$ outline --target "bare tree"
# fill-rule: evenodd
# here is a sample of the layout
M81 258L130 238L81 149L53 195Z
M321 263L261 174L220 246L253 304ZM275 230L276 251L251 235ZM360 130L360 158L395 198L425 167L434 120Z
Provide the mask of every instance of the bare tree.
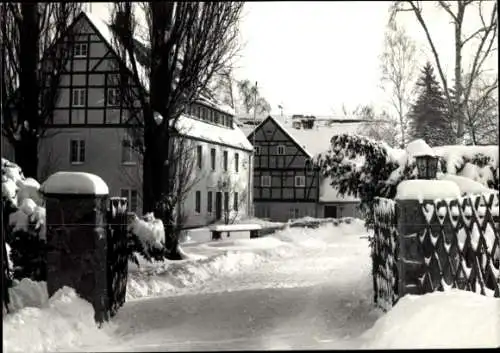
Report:
M184 133L180 133L174 137L174 143L170 151L170 159L172 162L172 167L171 171L174 184L172 190L173 200L171 201L174 206L174 212L173 216L174 222L173 232L169 234L171 246L175 246L180 233L185 226L188 216L184 207L187 196L191 194L193 187L199 183L201 179L205 178L205 173L197 167L197 162L196 153L197 144Z
M417 72L416 59L416 47L414 43L404 30L396 25L395 20L388 23L388 29L385 35L384 44L385 48L381 57L382 81L384 90L389 94L391 106L395 109L398 118L401 137L401 145L405 146L407 142L406 135L406 131L408 126L407 117Z
M444 64L435 44L424 15L422 1L394 1L391 11L391 20L394 20L397 14L403 12L412 12L424 31L429 45L433 54L440 78L442 82L447 101L449 111L451 116L456 122L456 133L457 143L461 143L465 132L465 114L474 84L485 73L485 62L497 49L496 42L498 26L497 21L497 1L485 1L459 0L451 2L445 1L437 1L437 6L448 14L454 29L455 58L454 75L454 85L455 97L451 95L450 86L443 68ZM466 21L471 21L471 13L476 10L480 25L469 33L465 33ZM464 52L472 52L471 64L466 77L464 74L464 67L463 58ZM491 6L491 10L486 13L485 7ZM466 48L466 44L470 44L470 48Z
M469 137L471 143L475 145L480 144L498 144L499 140L498 90L498 77L495 77L493 83L481 80L475 83L471 91L470 99L466 108L466 114L465 129Z
M261 96L260 92L257 86L253 84L247 79L236 82L244 111L248 114L252 113L255 107L257 114L269 113L271 111L271 107L265 98Z
M212 85L211 90L216 97L216 98L229 106L234 109L238 108L237 107L237 103L238 98L236 95L235 84L235 80L232 73L232 68L228 68L223 70L214 77L214 81Z
M241 182L240 178L238 178L238 174L233 173L228 170L221 175L217 183L218 190L220 190L227 195L227 204L224 205L222 214L224 224L233 224L241 214L242 206L245 205L248 194L246 184Z
M61 159L60 151L55 150L52 145L47 145L46 147L48 150L40 164L40 172L37 180L42 183L52 174L56 172L61 164Z
M171 158L171 150L174 145L171 139L172 129L185 108L204 92L214 74L228 66L237 49L238 24L243 6L243 2L151 2L141 3L119 2L114 5L112 26L118 38L116 42L117 51L122 57L120 80L121 94L130 117L130 124L134 126L133 140L135 147L143 154L143 211L148 212L153 211L156 217L163 219L166 225L167 234L173 235L175 205L173 203L176 198L172 169L176 168ZM145 16L145 40L140 40L134 13L134 5L142 8ZM178 257L177 253L170 256Z
M45 133L45 125L51 120L59 94L59 83L70 54L71 40L66 41L61 38L81 9L81 3L52 3L24 2L20 3L8 2L0 6L1 57L2 61L1 70L2 81L1 85L2 103L1 113L3 118L2 133L15 149L15 160L27 177L37 178L38 160L38 143Z
M352 115L361 120L366 120L360 128L360 133L365 136L372 138L378 141L383 141L393 147L399 146L400 142L397 136L398 129L396 121L395 121L384 111L379 115L377 115L373 107L369 105L358 106L353 112Z

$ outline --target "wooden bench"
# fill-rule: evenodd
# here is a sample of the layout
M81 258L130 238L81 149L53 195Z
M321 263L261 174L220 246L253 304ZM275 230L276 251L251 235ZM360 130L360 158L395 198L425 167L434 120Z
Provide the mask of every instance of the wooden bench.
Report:
M222 239L222 232L226 232L229 238L231 232L235 232L250 231L250 238L259 238L259 232L262 228L262 226L257 224L232 224L230 225L213 225L209 227L212 234L212 240L218 240Z

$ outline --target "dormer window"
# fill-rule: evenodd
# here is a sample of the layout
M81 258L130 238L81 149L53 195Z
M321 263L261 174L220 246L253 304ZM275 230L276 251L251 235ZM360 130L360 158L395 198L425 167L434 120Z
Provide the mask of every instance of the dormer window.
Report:
M282 145L278 145L277 148L277 155L283 155L285 154L286 146Z

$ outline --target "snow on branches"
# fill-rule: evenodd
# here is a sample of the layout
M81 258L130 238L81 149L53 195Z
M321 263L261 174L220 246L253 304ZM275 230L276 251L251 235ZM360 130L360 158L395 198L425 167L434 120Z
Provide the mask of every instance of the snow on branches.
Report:
M363 136L352 135L348 134L334 135L331 140L331 147L326 153L317 155L315 162L320 167L320 172L323 177L329 177L332 181L332 186L338 188L340 195L352 195L361 199L361 208L364 212L370 209L375 197L380 196L392 199L395 195L395 188L388 188L387 180L393 171L397 169L399 165L395 156L388 145Z
M371 226L373 220L372 211L374 199L380 197L395 199L397 186L402 180L409 180L417 178L417 172L415 158L424 148L431 150L423 140L416 140L407 145L406 151L392 148L386 143L362 136L346 134L332 136L330 149L326 152L316 156L315 161L320 170L321 176L330 178L332 186L338 189L340 195L349 195L361 198L360 208L366 216L367 226ZM445 173L468 178L480 183L486 187L498 190L498 146L439 146L431 149L440 159L438 172L441 176Z

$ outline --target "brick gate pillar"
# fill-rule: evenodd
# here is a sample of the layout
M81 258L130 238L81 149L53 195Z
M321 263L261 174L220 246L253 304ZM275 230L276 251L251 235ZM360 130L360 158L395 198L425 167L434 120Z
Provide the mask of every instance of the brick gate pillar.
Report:
M57 172L49 177L43 184L40 189L44 196L46 203L47 244L48 248L47 261L47 285L49 297L65 285L72 288L84 299L90 302L94 306L96 322L101 323L108 319L107 261L106 213L109 190L105 182L99 177L92 174L76 172Z

